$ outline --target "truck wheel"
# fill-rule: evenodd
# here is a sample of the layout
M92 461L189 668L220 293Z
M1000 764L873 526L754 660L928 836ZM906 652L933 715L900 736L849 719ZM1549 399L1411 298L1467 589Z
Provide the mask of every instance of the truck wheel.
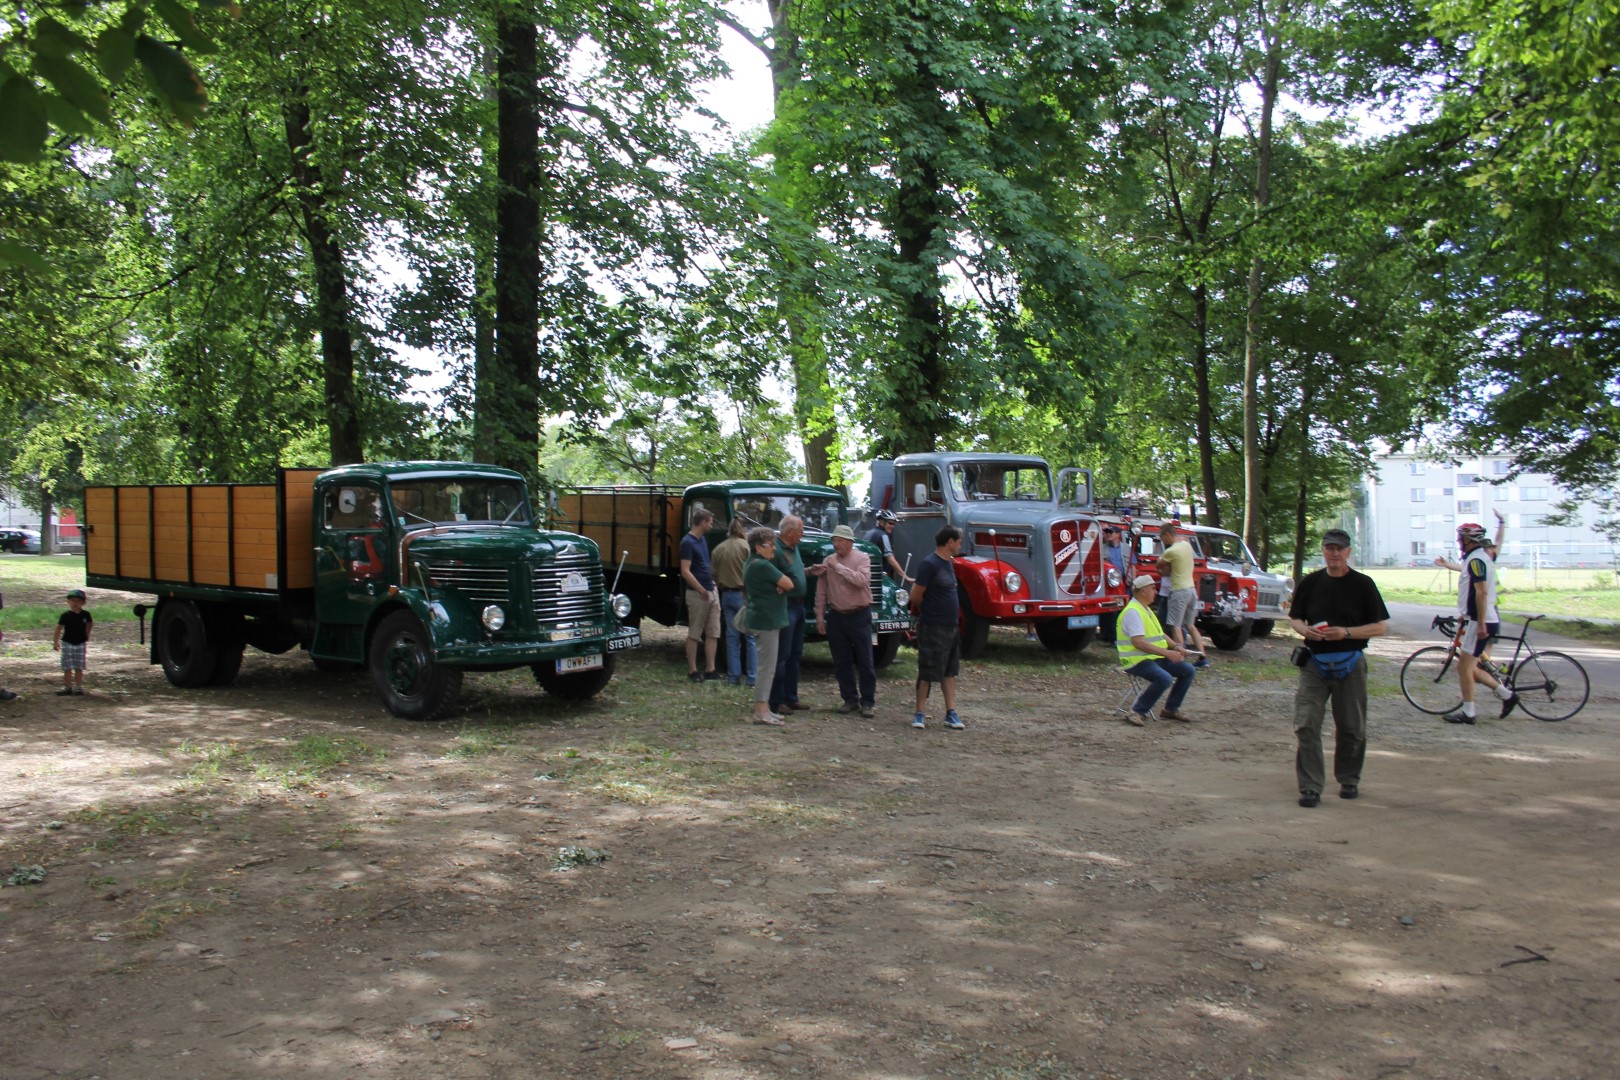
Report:
M1234 627L1222 626L1211 627L1206 636L1220 649L1227 651L1240 651L1251 637L1252 625L1251 620L1244 620Z
M459 695L463 674L460 668L443 666L435 661L427 632L415 615L407 611L397 611L383 618L373 637L369 651L369 666L374 684L386 708L394 715L404 719L425 721L436 720L453 707Z
M963 659L975 659L984 654L987 647L990 624L989 620L975 613L967 596L964 592L961 596L961 631L960 654Z
M222 687L232 685L239 673L243 662L245 648L242 643L224 645L219 651L218 658L209 680L209 685Z
M1071 629L1065 625L1065 620L1049 619L1035 622L1037 636L1044 647L1055 653L1076 654L1085 650L1097 636L1097 630L1093 628Z
M543 662L532 664L531 669L537 682L548 694L570 701L584 700L594 696L607 686L613 676L615 657L611 654L606 654L602 668L572 673L562 674L556 673L554 662Z
M903 634L898 632L879 634L877 643L874 649L874 665L876 669L881 669L890 665L897 656Z
M1268 619L1264 620L1256 620L1252 622L1251 637L1258 638L1264 638L1268 637L1272 634L1275 627L1275 620Z
M157 658L171 684L181 688L193 688L208 685L218 664L219 650L209 639L205 622L196 605L189 601L169 600L161 607L154 629L154 647Z

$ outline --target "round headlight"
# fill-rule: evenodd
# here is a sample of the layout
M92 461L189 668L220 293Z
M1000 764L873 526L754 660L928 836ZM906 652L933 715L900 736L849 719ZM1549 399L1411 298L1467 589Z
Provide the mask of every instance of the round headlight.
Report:
M507 620L502 608L497 605L488 605L482 611L482 621L487 630L492 632L501 630Z
M632 602L628 596L621 594L614 594L610 600L611 608L615 616L622 620L629 616L632 609Z
M1108 588L1117 588L1123 585L1123 577L1119 570L1116 566L1109 565L1106 570L1105 578Z
M1020 574L1016 572L1008 572L1004 578L1004 586L1006 591L1010 594L1014 594L1018 592L1022 585L1022 579Z
M1285 595L1290 595L1293 593L1295 586L1295 581L1290 577L1285 579L1283 590Z

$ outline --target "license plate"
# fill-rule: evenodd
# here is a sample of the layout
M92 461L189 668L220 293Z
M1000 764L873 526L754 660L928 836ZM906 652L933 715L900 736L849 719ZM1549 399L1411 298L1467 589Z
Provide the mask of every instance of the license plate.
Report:
M875 633L903 632L909 629L909 623L904 620L885 620L874 623Z
M1070 616L1067 622L1068 628L1073 629L1095 628L1099 626L1099 616L1094 614L1092 615Z
M602 668L604 660L602 655L598 654L565 658L556 660L556 673L561 674Z
M641 635L638 629L630 628L623 628L615 636L609 639L607 646L609 653L641 647Z

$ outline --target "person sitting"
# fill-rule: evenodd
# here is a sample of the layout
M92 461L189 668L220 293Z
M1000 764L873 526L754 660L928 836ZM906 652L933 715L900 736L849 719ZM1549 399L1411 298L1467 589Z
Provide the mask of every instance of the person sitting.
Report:
M1152 709L1165 690L1172 688L1162 717L1188 723L1193 719L1180 711L1196 675L1194 666L1187 662L1184 650L1172 644L1152 609L1158 587L1157 580L1150 575L1144 574L1134 578L1132 599L1119 615L1116 648L1122 668L1148 683L1126 715L1127 722L1138 727L1155 718Z

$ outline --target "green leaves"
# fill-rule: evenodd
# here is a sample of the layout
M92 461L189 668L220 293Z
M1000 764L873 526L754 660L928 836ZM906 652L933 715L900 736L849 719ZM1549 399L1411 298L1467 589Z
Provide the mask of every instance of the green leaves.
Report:
M134 55L141 65L152 88L163 97L179 120L189 127L199 117L207 104L207 94L200 79L183 55L171 47L143 33L135 40Z
M0 160L28 163L39 159L48 128L44 101L35 85L28 79L20 75L11 75L0 87Z

